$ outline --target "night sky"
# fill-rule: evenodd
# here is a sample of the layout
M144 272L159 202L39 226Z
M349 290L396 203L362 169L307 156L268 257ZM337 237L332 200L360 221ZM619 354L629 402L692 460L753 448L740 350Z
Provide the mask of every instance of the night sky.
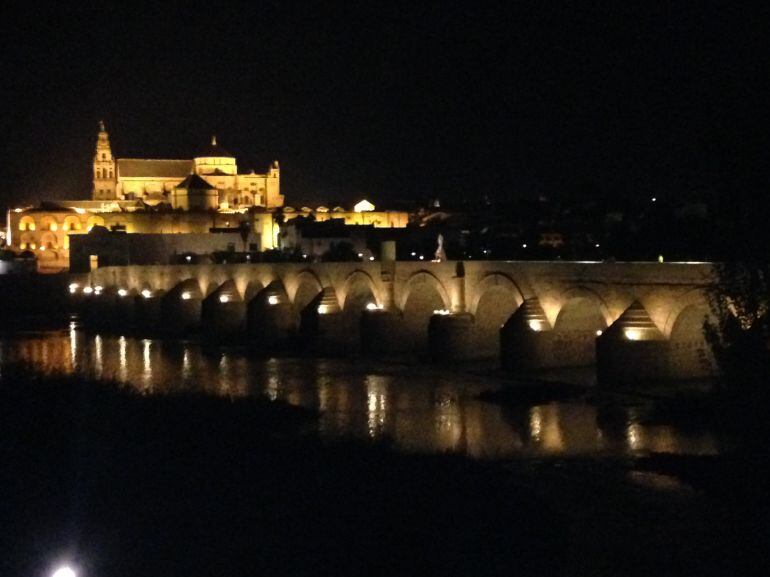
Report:
M31 11L7 18L1 67L6 104L2 119L3 177L0 206L57 198L86 198L90 195L91 161L99 119L105 119L117 157L191 158L216 132L220 144L237 156L240 169L263 171L272 159L280 160L287 204L347 201L364 196L381 205L402 199L515 199L548 196L643 198L650 196L694 198L718 194L725 181L750 178L765 185L757 171L766 168L767 93L764 89L767 15L747 14L735 3L634 3L615 2L535 3L481 9L468 2L389 4L373 10L359 4L336 9L331 3L264 3L248 12L191 5L178 12L156 7L130 10L108 4L56 13Z

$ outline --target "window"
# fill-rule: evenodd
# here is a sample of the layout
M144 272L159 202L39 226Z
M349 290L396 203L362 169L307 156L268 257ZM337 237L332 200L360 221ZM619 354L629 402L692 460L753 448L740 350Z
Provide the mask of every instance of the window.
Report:
M102 160L106 160L106 153L102 153L101 158Z

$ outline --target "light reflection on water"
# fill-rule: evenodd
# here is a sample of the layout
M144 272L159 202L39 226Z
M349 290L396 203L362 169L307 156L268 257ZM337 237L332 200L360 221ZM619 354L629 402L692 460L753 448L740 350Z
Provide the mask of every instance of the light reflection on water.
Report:
M717 453L716 438L707 431L682 430L670 425L644 425L633 407L600 408L584 402L555 402L531 406L502 407L475 399L483 391L501 386L495 378L443 371L424 366L412 367L376 362L312 359L252 359L231 351L207 352L197 344L85 334L71 326L67 331L38 333L0 340L0 363L25 362L42 372L80 373L130 384L143 393L194 391L233 397L255 394L320 411L319 432L325 436L349 435L373 439L389 439L406 450L459 452L480 458L522 454L532 456L589 455L626 455L651 451L696 454Z

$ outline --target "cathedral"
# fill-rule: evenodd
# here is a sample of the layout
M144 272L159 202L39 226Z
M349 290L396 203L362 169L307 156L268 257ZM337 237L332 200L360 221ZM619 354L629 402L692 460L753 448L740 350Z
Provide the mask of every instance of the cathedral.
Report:
M140 201L149 206L156 206L162 203L169 204L172 209L190 210L245 209L256 207L271 209L283 206L284 198L280 191L280 173L278 162L274 161L265 174L239 174L236 159L217 143L216 137L212 138L211 144L192 159L155 159L113 158L108 132L101 122L93 164L93 201Z

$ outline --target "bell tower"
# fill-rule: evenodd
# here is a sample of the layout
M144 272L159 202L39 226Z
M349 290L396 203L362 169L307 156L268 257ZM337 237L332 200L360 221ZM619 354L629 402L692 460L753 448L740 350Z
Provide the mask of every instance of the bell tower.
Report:
M93 167L94 171L92 196L93 200L113 200L117 199L116 190L117 179L115 163L110 146L109 137L104 125L104 121L100 121L99 128L100 128L96 145L96 150L93 162Z

